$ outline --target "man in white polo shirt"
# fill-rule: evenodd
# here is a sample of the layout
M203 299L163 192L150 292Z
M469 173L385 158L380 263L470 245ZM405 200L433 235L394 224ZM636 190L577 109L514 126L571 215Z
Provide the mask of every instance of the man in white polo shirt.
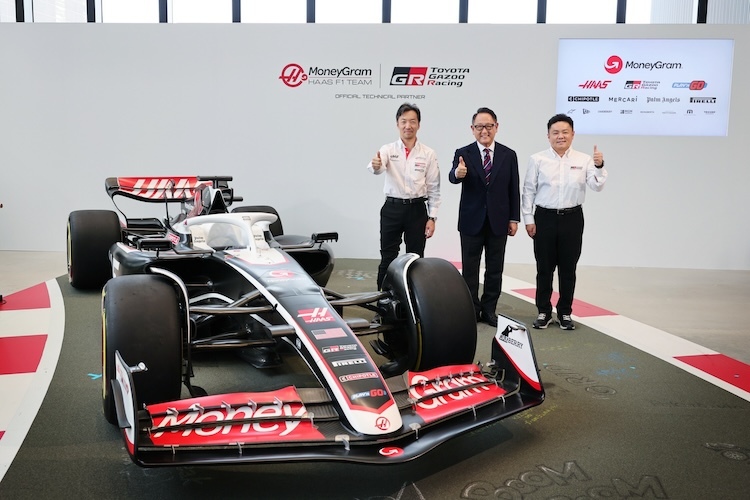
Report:
M427 238L434 236L437 213L440 203L440 176L437 158L434 150L416 140L421 121L421 112L416 105L405 103L398 108L396 115L396 122L400 137L398 141L382 146L367 166L368 170L377 175L385 173L384 191L385 201L380 212L380 245L381 261L378 269L377 286L380 290L388 267L398 255L403 236L407 253L415 253L423 257Z
M604 168L603 154L594 146L593 156L571 149L575 133L572 119L564 114L557 114L548 121L548 137L551 147L530 157L523 188L521 209L528 235L534 239L534 252L537 266L536 287L536 304L539 315L533 324L533 328L546 328L553 321L551 300L553 276L556 267L558 272L560 297L557 303L557 314L560 327L565 330L572 330L576 328L571 318L576 276L576 267L581 253L584 222L582 206L587 186L595 191L602 191L607 177L607 172Z

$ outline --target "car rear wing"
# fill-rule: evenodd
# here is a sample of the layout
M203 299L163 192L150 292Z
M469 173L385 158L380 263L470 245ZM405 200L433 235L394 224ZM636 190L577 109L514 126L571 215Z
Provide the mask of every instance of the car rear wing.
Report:
M184 202L194 199L196 191L202 183L197 176L178 176L174 177L110 177L105 180L105 188L111 199L118 195L146 202L164 202L165 200L177 202Z
M105 180L105 188L111 199L117 196L123 196L140 201L149 202L189 202L195 199L197 193L204 187L209 186L221 191L223 200L229 205L234 201L241 201L242 199L234 196L233 189L228 187L228 183L234 179L230 176L152 176L148 177L110 177Z

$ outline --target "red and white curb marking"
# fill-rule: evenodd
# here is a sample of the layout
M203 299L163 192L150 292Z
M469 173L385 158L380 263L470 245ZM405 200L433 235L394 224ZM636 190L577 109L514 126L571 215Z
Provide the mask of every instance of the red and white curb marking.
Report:
M722 354L671 334L582 301L574 300L572 318L578 322L654 356L682 369L743 399L750 401L750 365L746 364ZM503 292L533 303L535 290L532 285L516 279L503 276ZM552 302L556 303L557 297L555 292Z
M51 280L5 297L5 303L0 305L0 481L4 477L25 438L44 399L58 361L63 339L65 318L62 295L56 280Z

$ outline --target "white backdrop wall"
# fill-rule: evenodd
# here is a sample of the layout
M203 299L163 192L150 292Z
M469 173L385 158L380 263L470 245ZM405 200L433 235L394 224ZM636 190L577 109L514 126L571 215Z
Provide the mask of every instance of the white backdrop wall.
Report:
M610 177L602 193L589 192L585 206L586 228L582 264L591 265L725 269L750 269L750 238L745 197L750 181L746 144L750 133L750 70L745 62L750 51L750 31L740 25L356 25L153 25L9 24L0 29L0 203L0 250L64 250L66 218L71 210L112 207L103 187L105 177L140 175L234 175L236 191L250 204L272 204L281 212L286 232L300 234L336 229L341 235L334 248L338 257L378 258L378 215L384 178L367 173L365 166L381 144L398 139L394 112L402 101L415 101L424 112L419 138L437 151L441 168L443 200L435 237L428 242L426 254L460 261L459 240L456 227L460 189L447 181L454 150L474 140L469 128L471 115L479 106L489 106L499 114L500 129L496 139L517 151L522 179L529 155L547 147L546 122L555 110L558 38L730 38L735 40L732 104L728 137L575 136L574 148L590 152L595 144L604 152ZM372 68L371 85L303 85L289 89L278 76L289 62L305 68ZM462 87L389 87L393 66L469 68ZM506 261L513 263L533 263L531 241L522 229L508 244ZM338 94L357 94L361 98L340 98Z

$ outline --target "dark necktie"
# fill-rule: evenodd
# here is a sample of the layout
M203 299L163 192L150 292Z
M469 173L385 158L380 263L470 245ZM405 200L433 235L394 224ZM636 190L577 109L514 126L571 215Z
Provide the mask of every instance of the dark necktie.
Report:
M483 162L483 167L485 174L486 185L490 183L490 173L492 168L492 164L490 156L490 149L485 147L484 152L485 154Z

